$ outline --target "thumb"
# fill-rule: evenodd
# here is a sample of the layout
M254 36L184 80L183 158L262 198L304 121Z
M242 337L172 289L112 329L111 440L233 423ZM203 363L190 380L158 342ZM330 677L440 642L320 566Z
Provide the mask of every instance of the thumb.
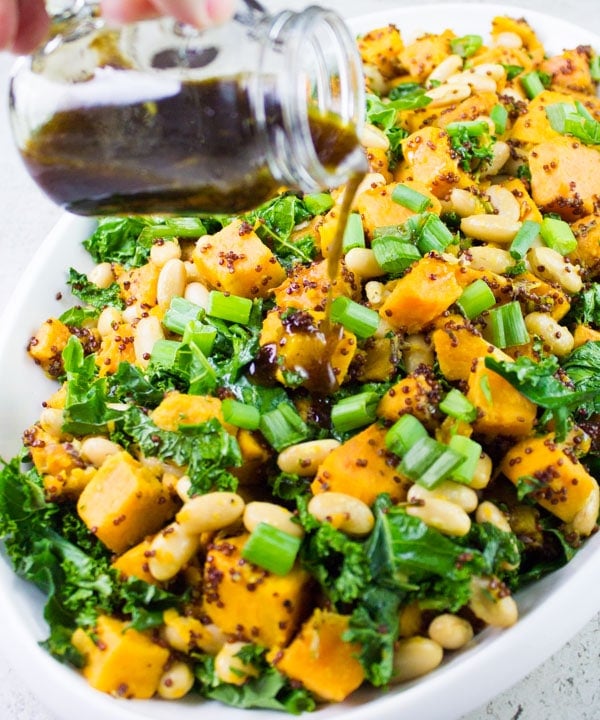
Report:
M121 23L157 17L161 15L170 15L182 22L194 25L198 27L205 27L225 22L233 16L235 5L235 0L101 0L102 15L108 20Z

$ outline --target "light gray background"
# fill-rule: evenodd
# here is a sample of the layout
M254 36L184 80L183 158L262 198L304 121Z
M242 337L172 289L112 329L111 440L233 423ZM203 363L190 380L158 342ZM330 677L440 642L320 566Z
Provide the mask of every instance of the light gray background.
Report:
M466 716L461 720L600 720L600 614L560 651L518 684L482 707ZM28 178L13 147L7 120L6 103L8 74L14 58L0 52L0 309L4 308L36 248L60 216L60 211L47 200ZM39 699L32 696L24 683L11 667L10 648L2 645L2 621L0 617L0 720L62 720L50 716ZM503 1L506 6L514 5L564 18L600 34L600 0L524 0L520 2ZM321 0L321 4L333 6L351 15L410 4L387 0ZM283 2L265 0L270 8L304 6L302 0ZM419 0L419 5L428 4L428 0ZM460 30L460 17L454 29ZM85 718L85 707L80 711Z

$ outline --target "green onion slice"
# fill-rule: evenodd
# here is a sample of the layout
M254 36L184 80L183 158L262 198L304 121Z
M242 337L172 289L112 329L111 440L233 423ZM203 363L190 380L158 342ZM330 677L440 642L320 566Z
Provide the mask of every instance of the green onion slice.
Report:
M208 315L214 317L243 325L248 324L253 304L250 299L214 290L209 293L208 306L206 311Z
M477 409L468 399L464 394L453 387L447 394L444 399L440 402L439 407L446 415L468 423L473 422L477 416Z
M545 244L562 255L566 255L574 251L577 247L577 241L569 224L562 220L550 217L545 217L540 228L540 234Z
M510 347L527 343L530 339L518 301L513 301L490 310L488 319L492 343L500 348Z
M361 248L365 247L365 235L361 217L359 213L351 213L348 218L343 237L343 252L346 253L352 248L361 247Z
M427 488L431 488L449 476L464 460L464 456L447 446L428 436L419 439L403 457L399 467L399 471L415 482Z
M463 462L454 469L451 474L451 478L456 481L468 485L472 482L478 462L481 456L482 448L480 444L465 436L459 435L455 435L450 439L449 447L463 456Z
M358 338L363 339L370 337L375 333L379 325L379 314L374 310L366 307L356 302L345 296L337 296L331 304L330 313L331 320L342 325L346 329L355 334Z
M309 429L300 416L292 406L286 403L282 403L276 408L261 415L259 425L260 431L275 450L280 451L289 446L307 439L309 435Z
M290 572L294 565L301 543L301 538L289 534L272 525L262 522L254 529L242 549L241 554L244 559L277 575L283 576Z
M470 320L478 316L483 312L490 309L495 305L496 301L495 297L491 289L483 279L478 279L466 287L457 301L457 304L465 316Z
M415 417L409 414L405 414L397 421L392 426L386 434L385 439L386 446L390 451L399 456L404 456L417 441L424 437L428 437L428 432L421 422Z
M224 420L229 423L238 427L249 430L257 430L260 425L260 412L257 407L237 401L231 398L227 398L222 401L221 407Z
M502 135L506 130L508 118L508 112L504 106L498 103L494 105L490 112L490 117L494 123L496 135Z
M509 249L510 255L516 260L522 260L540 233L540 224L534 221L526 220L522 224L519 230L513 240Z
M331 418L334 429L340 433L347 432L374 422L376 418L376 409L379 402L379 396L373 392L366 391L343 399L334 405L331 412Z
M392 193L392 200L402 206L416 213L420 213L426 211L432 204L431 199L425 195L404 184L397 184Z

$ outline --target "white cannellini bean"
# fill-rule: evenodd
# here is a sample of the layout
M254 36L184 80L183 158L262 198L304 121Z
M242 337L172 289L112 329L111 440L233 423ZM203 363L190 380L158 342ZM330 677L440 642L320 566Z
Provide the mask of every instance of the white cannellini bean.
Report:
M428 633L431 639L438 643L443 648L449 650L456 650L462 648L473 638L474 634L473 628L470 622L466 619L450 613L444 613L434 618L428 628Z
M41 412L39 422L42 429L54 437L58 439L62 437L62 427L64 420L64 412L62 409L46 407Z
M568 328L559 324L549 313L534 312L524 316L525 324L530 334L538 336L550 352L560 357L568 355L574 349L574 338Z
M557 251L545 246L540 247L533 247L528 251L527 256L533 273L541 278L557 284L566 292L571 294L575 294L581 291L583 284L579 267L569 262Z
M471 96L471 86L464 81L463 83L447 83L431 89L424 94L432 100L427 107L431 108L442 107L461 102Z
M380 173L374 172L370 172L365 175L356 190L355 198L359 197L361 193L371 189L385 185L386 181L385 177ZM340 193L335 201L338 205L342 203L343 199L343 193Z
M482 63L473 67L472 70L474 73L491 77L497 82L506 79L506 71L502 64L498 63Z
M177 661L172 663L160 678L157 693L162 699L175 700L184 697L193 687L195 680L195 676L188 664L181 661Z
M466 485L449 480L443 480L430 489L425 488L416 483L410 488L408 497L409 501L416 499L426 500L433 497L449 501L460 507L467 513L473 512L478 504L478 497L476 492Z
M521 48L523 45L523 40L517 33L510 31L503 31L492 36L492 47L501 47L515 49Z
M468 217L476 214L481 207L479 200L469 191L459 188L453 188L450 194L450 203L451 209L461 217Z
M159 340L164 339L164 332L160 320L154 316L149 316L140 319L135 328L134 333L134 350L137 363L142 367L147 366L155 343Z
M426 85L430 86L432 82L437 82L441 83L445 82L448 78L461 70L463 66L463 59L460 55L452 54L447 57L437 65L427 78Z
M300 538L304 536L304 531L301 525L293 520L294 516L290 511L283 507L274 503L254 501L247 504L244 509L243 520L246 529L251 533L261 523L265 523L274 527L288 534Z
M378 308L383 302L384 298L383 294L384 290L384 284L375 280L366 282L364 288L366 297L369 303L374 308Z
M443 658L443 647L433 639L420 636L415 636L399 640L394 650L392 682L404 682L425 675L438 667Z
M306 477L310 477L315 475L319 466L332 451L341 445L336 439L329 439L314 440L296 444L288 447L279 453L277 460L278 468L284 472L297 474Z
M321 522L329 522L344 533L355 536L363 536L370 533L374 525L374 517L369 507L361 500L353 496L339 492L327 491L313 496L308 505L308 512Z
M515 222L519 221L520 215L520 207L518 202L514 195L507 189L498 185L493 185L487 190L487 194L492 205L501 217L511 220Z
M494 503L486 500L478 505L475 515L476 523L490 523L503 532L511 532L511 527L505 514Z
M153 244L150 251L150 259L157 267L161 268L171 259L181 259L181 247L177 241L166 240L162 240Z
M184 262L177 258L172 258L166 262L160 271L157 283L157 302L161 305L168 305L173 297L183 297L187 282L187 276Z
M388 150L390 146L389 138L387 136L382 130L370 123L365 123L360 134L360 140L363 147L368 148L375 148L384 150Z
M492 472L492 461L489 455L484 452L483 451L477 462L474 474L470 484L470 487L475 490L484 489L490 483Z
M245 504L243 499L240 495L230 492L213 492L202 495L194 496L183 505L176 517L177 522L190 534L198 534L220 530L231 525L242 517Z
M369 248L360 248L356 247L349 250L345 256L345 264L348 270L354 273L363 279L369 279L383 276L385 273L377 262L373 250Z
M215 657L214 669L216 677L223 682L238 685L244 684L249 677L256 677L259 671L253 665L245 663L238 657L239 652L249 643L239 642L233 642L231 643L226 643L219 651Z
M101 466L108 457L124 450L120 445L103 436L92 436L84 439L81 444L80 449L80 454L83 459L97 468Z
M503 593L508 592L497 579L474 576L471 581L471 597L469 601L469 607L476 616L488 625L495 627L510 627L518 620L518 608L513 596Z
M479 214L461 219L461 231L466 235L472 238L488 242L503 244L510 244L521 227L521 222L512 220L501 215L485 214Z
M190 534L177 522L173 522L156 535L151 543L149 552L148 565L150 572L154 578L160 581L165 581L174 577L189 561L199 549L202 536Z
M175 490L180 499L185 503L190 500L189 492L191 488L192 483L188 475L182 475L178 480L175 486Z
M420 497L420 490L412 490L416 486L412 486L408 493L409 504L412 500L416 504L410 504L406 508L407 514L420 519L427 525L438 530L445 535L460 537L465 535L470 531L471 521L468 514L460 507L454 503L447 500L431 496L424 499Z
M566 525L566 532L574 532L583 537L587 537L593 532L597 525L600 508L600 491L597 483L595 483L586 501L583 506L575 515L571 522Z
M184 260L184 266L186 274L186 280L188 284L190 283L199 281L201 278L199 271L195 263L191 260Z
M499 174L511 157L511 150L509 145L505 141L498 140L493 144L491 160L485 163L482 168L481 177L491 177Z
M87 280L102 289L108 288L114 281L114 277L111 262L102 262L95 266L91 271L87 273Z
M487 270L497 274L502 274L508 268L514 264L514 260L508 251L501 248L497 248L489 246L478 246L472 247L468 250L468 255L470 259L470 266L479 270Z
M103 309L98 317L97 324L97 329L101 337L105 337L113 332L114 328L118 326L123 321L123 315L116 307L108 306Z
M184 298L189 301L197 305L205 310L207 309L210 292L206 286L200 282L195 281L187 284L184 293Z
M448 78L447 83L453 85L457 84L461 85L466 84L478 92L496 92L497 86L495 79L493 77L476 73L474 69L470 69L454 75Z

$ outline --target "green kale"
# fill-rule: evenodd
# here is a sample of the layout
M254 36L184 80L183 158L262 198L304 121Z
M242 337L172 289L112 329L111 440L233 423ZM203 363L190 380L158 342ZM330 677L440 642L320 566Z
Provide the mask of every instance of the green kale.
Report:
M100 219L96 231L82 243L96 262L115 262L127 268L139 267L148 261L151 247L154 241L159 238L188 237L193 239L207 234L207 221L197 217L137 217L108 217ZM210 229L216 231L223 224L218 222L216 227Z
M153 380L149 379L139 367L127 362L121 362L118 367L116 372L108 378L108 387L107 394L111 401L135 404L147 408L155 408L163 399L166 388Z
M489 133L484 133L480 135L472 135L467 127L463 125L462 127L458 127L450 136L451 149L457 154L459 166L464 170L468 172L475 172L487 163L490 163L493 157L493 148L494 142Z
M581 399L575 406L578 418L587 418L596 413L600 412L600 342L590 341L577 348L563 361L562 366L578 395Z
M205 493L214 490L236 490L237 480L228 469L241 466L242 461L241 452L236 439L225 430L218 420L214 419L195 425L181 425L177 431L162 430L138 407L130 407L123 415L120 424L125 434L132 438L146 456L157 457L163 460L171 460L181 466L187 466L187 472L192 483L190 492L192 495Z
M84 303L83 304L97 309L98 313L107 306L111 306L120 309L124 309L124 303L120 296L120 286L116 283L112 283L106 288L101 288L88 280L86 275L78 272L74 268L70 268L67 283L71 288L72 294Z
M59 320L69 327L82 327L87 321L97 319L101 311L95 307L87 307L75 306L70 308L59 316Z
M582 323L596 327L600 327L600 283L595 283L574 297L568 314L564 321L575 324Z

